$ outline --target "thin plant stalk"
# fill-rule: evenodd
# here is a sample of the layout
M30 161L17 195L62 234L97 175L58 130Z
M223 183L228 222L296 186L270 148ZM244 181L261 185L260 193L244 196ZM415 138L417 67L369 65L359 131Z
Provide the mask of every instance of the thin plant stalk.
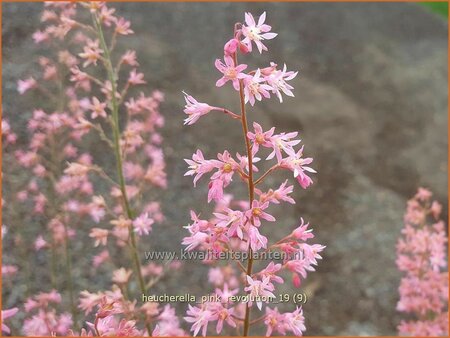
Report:
M113 137L113 148L115 153L117 174L123 202L126 214L129 219L133 220L134 216L127 195L124 175L123 170L123 164L122 155L120 149L120 134L119 111L119 107L116 95L116 78L111 59L108 47L105 40L102 28L97 16L93 13L93 22L97 32L104 54L105 66L111 86L112 95L111 96L112 125ZM141 293L145 295L147 291L142 272L141 264L139 259L136 239L132 223L129 227L129 234L131 254L135 267L136 272ZM149 322L145 325L150 336L151 334L151 326Z
M247 136L248 130L248 126L245 106L244 91L242 80L241 79L239 86L240 105L241 113L241 120L245 142L249 168L248 173L248 187L249 203L251 206L254 198L253 166L253 161L250 141ZM250 325L250 308L248 304L246 304L246 308L244 320L244 329L243 336L248 336ZM253 261L252 254L252 250L249 245L248 253L248 257L246 272L247 275L251 276L252 272ZM235 65L237 65L237 53L234 53L233 57Z

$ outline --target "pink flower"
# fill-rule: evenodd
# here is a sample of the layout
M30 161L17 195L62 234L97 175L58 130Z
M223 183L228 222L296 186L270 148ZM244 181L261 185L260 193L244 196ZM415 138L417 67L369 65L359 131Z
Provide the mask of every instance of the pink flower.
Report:
M250 298L249 302L249 306L252 306L252 298L256 299L256 303L259 310L261 310L262 306L262 301L257 299L263 297L271 297L275 298L275 295L271 291L275 290L273 285L270 281L270 277L266 277L261 280L254 279L248 275L246 277L248 286L243 289L249 293Z
M284 64L283 70L276 70L265 76L265 81L266 79L268 85L272 88L272 92L276 94L280 102L284 102L281 94L283 92L286 96L295 97L292 91L293 87L286 82L292 80L297 76L298 72L287 71L286 64Z
M95 239L95 243L94 246L96 247L101 244L101 245L105 246L107 243L107 239L109 231L105 229L97 228L93 228L88 236Z
M308 271L315 271L314 267L311 264L306 258L304 258L302 253L300 252L299 252L295 255L300 257L298 257L285 263L285 267L289 270L299 275L300 275L304 280L307 276ZM295 286L298 287L300 286L300 279L296 280L294 280L295 282Z
M314 234L312 234L313 229L307 229L309 225L309 223L306 223L305 225L303 218L301 218L301 223L291 234L291 236L297 240L300 240L305 241L311 238L314 238Z
M188 305L189 308L187 312L187 316L183 318L189 323L193 323L190 331L193 331L193 335L196 336L202 329L202 336L206 336L207 327L209 322L215 320L216 318L210 310L208 310L206 306L199 307L195 307Z
M415 197L419 200L421 201L425 201L431 198L432 196L432 192L426 188L420 187L419 186L418 191Z
M275 264L273 261L269 263L267 267L259 272L258 275L262 276L262 278L269 277L269 281L272 282L280 283L280 284L284 283L284 281L281 277L277 275L282 269L282 265L280 264Z
M147 82L144 79L144 74L142 73L137 73L136 69L134 69L130 72L129 76L128 81L131 85L135 85L144 84Z
M231 39L224 45L224 55L228 55L230 56L237 52L238 47L239 49L241 52L241 53L245 54L249 52L247 45L235 38Z
M273 216L263 211L268 208L269 204L268 202L267 202L260 204L260 202L256 200L255 199L252 203L251 209L247 211L246 211L245 215L249 218L254 226L258 227L262 224L260 219L264 219L268 221L273 222L276 220Z
M96 269L110 258L108 250L103 250L103 251L93 257L92 262L93 265Z
M72 162L71 164L69 161L68 166L64 171L65 174L72 176L85 176L91 169L91 167L78 163Z
M222 179L218 178L211 181L209 185L208 198L208 203L209 203L214 200L216 202L221 200L223 196L224 181Z
M293 191L293 186L287 186L288 182L288 180L287 180L281 184L279 188L274 191L274 190L270 189L268 192L264 193L258 189L255 189L255 192L261 197L259 198L261 203L267 202L276 204L280 204L281 200L291 204L295 204L295 200L291 197L289 196Z
M114 299L109 299L105 296L102 296L99 303L97 304L98 306L98 310L96 316L99 318L105 318L115 314L119 314L123 313L123 309L118 302Z
M186 250L190 251L203 244L206 243L209 238L209 235L200 231L194 231L196 232L191 232L191 236L185 237L183 239L182 243L183 245L187 245Z
M280 314L277 308L271 309L268 307L266 307L266 314L264 322L267 327L266 336L271 336L274 331L280 334L281 335L286 335L285 315L281 314Z
M76 88L80 87L84 89L86 91L90 91L91 87L90 83L90 79L87 73L84 72L79 69L78 66L74 66L70 68L70 69L71 74L70 81L77 83L75 85Z
M185 162L189 165L190 170L185 173L184 176L191 176L195 175L193 183L196 187L196 182L206 173L210 172L220 164L219 161L213 160L205 160L203 154L201 150L197 150L193 155L191 160L185 158Z
M186 105L184 111L188 116L184 121L184 124L191 125L198 121L200 117L207 114L212 110L216 110L220 109L209 105L205 103L201 103L188 94L183 92L185 96Z
M117 34L124 35L128 35L134 33L133 30L130 29L130 22L121 17L115 21L116 26L115 30Z
M301 249L302 249L306 260L311 264L316 265L318 264L317 259L322 259L322 257L319 253L323 251L325 248L325 246L318 244L313 244L311 245L306 243L302 243L301 245Z
M101 196L94 196L92 197L92 201L93 202L88 205L88 210L90 215L95 222L98 223L103 219L106 213L105 208L106 210L106 203L103 197Z
M18 87L17 89L20 94L24 94L27 91L37 86L37 82L36 81L33 77L29 77L28 79L24 80L19 80L18 83Z
M273 143L272 137L274 133L275 129L273 126L269 131L264 132L262 129L261 125L254 121L253 125L255 132L248 132L247 135L248 139L252 141L252 154L255 155L258 151L259 150L259 146L262 146L267 148L271 148Z
M253 251L257 251L261 249L262 248L267 248L267 244L268 240L265 236L261 235L257 227L252 225L251 224L248 228L247 232L248 240L248 245Z
M107 5L103 5L100 10L99 17L100 20L105 26L110 27L112 23L114 23L116 19L113 14L114 14L115 10L114 8L109 9L105 6Z
M97 61L101 58L101 54L103 53L103 50L99 48L99 41L97 40L93 41L88 39L87 44L83 49L83 52L78 54L80 57L86 60L83 64L83 67L87 67L91 64L97 65Z
M38 44L49 40L49 36L48 33L38 30L37 31L33 33L32 37L35 43Z
M218 220L216 224L217 227L229 228L228 231L228 235L232 237L235 233L241 240L243 238L243 234L242 227L245 225L246 221L244 217L244 213L237 210L237 211L227 208L221 212L214 213Z
M91 293L85 290L80 292L79 303L78 309L84 310L86 315L90 313L94 308L94 307L98 305L103 297L101 293Z
M225 55L224 58L225 64L220 60L218 58L215 62L215 66L222 74L223 72L223 77L219 79L216 83L216 87L222 87L226 82L231 81L235 90L239 90L240 84L239 80L245 78L246 76L242 71L246 69L248 65L244 64L238 65L236 66L231 56Z
M251 13L245 12L245 22L247 24L242 26L242 32L245 38L241 41L246 44L250 52L252 51L252 42L254 42L258 49L261 54L263 50L267 51L267 47L260 41L269 40L275 38L278 34L271 32L270 34L271 26L264 24L266 16L266 11L259 17L257 25L254 18Z
M48 246L47 242L44 239L42 235L39 235L36 239L34 245L35 246L35 250L38 251Z
M297 307L295 311L291 313L286 313L285 316L285 320L288 329L298 336L302 336L303 332L303 331L307 330L304 324L305 318L304 320L303 312L301 307Z
M143 213L133 221L133 225L135 232L139 234L140 236L147 235L149 234L152 229L152 227L151 227L154 222L154 220L150 218L149 217L148 213Z
M18 268L16 266L12 265L2 265L1 270L2 276L12 276L16 274L18 270Z
M312 182L311 178L304 172L316 173L316 171L307 165L313 162L313 158L302 158L303 152L303 146L296 154L292 154L288 157L282 160L280 166L293 171L294 176L302 187L302 188L306 189Z
M238 294L239 290L240 289L236 288L232 290L230 290L228 284L226 283L224 283L223 288L222 290L217 288L215 291L218 296L219 296L222 303L227 303L229 302L229 298L237 294Z
M106 118L107 116L105 109L107 106L107 104L101 102L95 97L92 98L92 102L89 107L89 108L92 112L91 114L91 118L94 119L98 117L101 117Z
M255 99L261 101L263 96L266 98L270 98L270 91L274 89L269 85L265 83L265 79L261 77L261 73L259 68L253 76L248 76L244 78L244 87L245 103L251 102L249 103L253 106L255 103Z
M123 285L128 283L129 279L132 274L132 271L124 268L122 268L115 270L113 273L112 281L115 283Z
M121 62L128 65L136 67L139 66L139 63L137 62L136 51L132 50L128 50L122 57Z
M266 159L269 160L276 156L279 165L282 161L282 151L290 156L294 156L295 152L293 148L296 145L300 143L300 140L293 139L298 136L298 132L291 132L289 133L282 133L277 135L273 135L270 140L271 142L271 147L273 150Z

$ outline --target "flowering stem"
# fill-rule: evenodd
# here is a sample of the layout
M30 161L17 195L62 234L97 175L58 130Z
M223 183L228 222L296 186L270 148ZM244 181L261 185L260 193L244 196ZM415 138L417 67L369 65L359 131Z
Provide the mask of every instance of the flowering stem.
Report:
M265 319L266 319L267 315L264 315L260 317L251 321L250 324L251 325L255 324Z
M280 167L279 164L277 164L273 166L268 170L259 178L254 182L254 184L255 186L262 182L267 176Z
M223 109L223 111L224 113L229 115L230 116L234 119L241 119L241 116L238 115L226 109Z
M72 273L71 254L70 247L68 242L69 238L68 234L69 235L67 226L64 221L65 238L66 236L65 243L65 251L68 279L69 294L71 311L73 320L74 326L76 330L78 329L77 318L77 310L74 301L74 290L73 286Z
M247 136L248 130L248 126L245 107L244 91L242 79L239 82L239 90L241 113L241 119L243 131L246 147L247 156L248 160L248 184L249 204L251 205L253 201L254 197L253 167L253 161L250 141ZM247 302L246 307L244 322L244 329L243 336L248 336L249 329L250 325L250 308ZM252 250L249 245L248 253L248 257L246 273L247 275L251 276L252 272L253 261L252 254ZM237 53L234 53L233 56L235 67L237 64Z
M51 266L50 270L51 274L51 284L53 289L56 289L56 252L54 240L52 235L51 242Z
M120 149L120 136L119 113L119 107L116 95L116 79L108 47L104 37L102 28L97 16L93 13L93 20L105 57L105 65L111 85L112 121L113 139L114 151L116 159L116 167L119 180L119 184L125 209L127 216L130 220L133 220L134 216L128 200L126 189L125 180L123 171L122 156ZM134 262L137 276L140 288L142 294L146 294L146 288L138 255L137 243L132 223L129 227L130 244L132 259ZM151 336L151 329L150 324L147 324L147 330L149 335Z

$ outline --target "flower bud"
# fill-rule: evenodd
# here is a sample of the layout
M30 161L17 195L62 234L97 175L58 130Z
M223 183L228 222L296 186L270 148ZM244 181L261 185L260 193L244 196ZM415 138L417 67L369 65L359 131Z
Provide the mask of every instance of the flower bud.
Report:
M234 38L230 40L224 45L224 54L227 55L231 55L235 53L240 43L239 42L237 39Z

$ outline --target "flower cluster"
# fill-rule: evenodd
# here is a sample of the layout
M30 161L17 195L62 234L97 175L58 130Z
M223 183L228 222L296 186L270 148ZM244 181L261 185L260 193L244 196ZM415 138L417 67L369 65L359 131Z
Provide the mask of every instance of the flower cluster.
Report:
M32 92L45 98L42 108L35 108L28 122L29 139L19 142L27 147L19 146L7 120L2 121L3 145L14 158L17 167L30 170L27 180L12 180L10 191L17 192L14 202L18 206L6 214L11 218L16 217L19 212L42 225L38 233L33 232L34 242L19 246L29 248L24 254L23 261L28 261L31 255L48 253L48 285L57 290L67 286L68 293L53 291L36 295L25 302L25 320L22 330L25 335L65 335L83 328L81 335L141 336L145 335L183 335L173 308L155 303L138 304L133 298L145 293L148 287L180 266L175 262L159 265L152 263L143 265L138 256L138 243L151 234L153 226L164 221L157 191L167 187L164 155L161 147L163 139L159 131L164 125L164 117L159 110L165 94L157 90L148 94L138 88L146 83L143 73L138 70L139 65L135 51L117 48L122 36L133 34L130 22L119 16L103 2L46 2L40 19L44 27L33 34L33 41L51 51L39 59L40 74L18 81L17 91L22 95ZM90 259L95 270L103 267L110 275L110 289L92 293L82 291L77 307L76 293L82 290L75 280L72 265L75 239L88 238L92 239L91 245L99 251ZM126 249L131 253L130 269L124 267L124 260L114 262L113 257ZM5 265L2 271L3 276L12 276L20 267ZM14 240L21 245L23 229L18 227L14 229ZM84 310L86 316L95 316L92 322L78 320L79 310ZM70 313L56 314L63 304L70 304ZM113 154L114 158L100 159L98 151L105 154ZM12 316L16 309L6 310L4 318ZM15 221L9 219L10 224L25 222L23 216ZM63 273L57 271L59 263L67 269ZM8 174L14 176L14 167L10 166ZM113 168L108 168L107 162L116 164ZM99 146L92 150L93 141ZM5 325L4 332L10 331Z
M448 240L445 229L445 224L440 218L442 207L437 201L432 201L432 193L427 189L419 188L418 192L407 204L407 210L404 217L405 226L402 230L402 235L397 244L397 268L404 273L399 289L400 299L397 305L397 311L413 314L416 320L402 321L398 327L399 334L415 336L448 336L448 280L446 244Z
M266 325L267 335L292 333L300 336L305 329L302 308L298 307L292 312L280 313L277 308L265 307L266 314L250 322L250 310L254 305L258 310L274 296L275 285L285 283L281 275L286 272L292 275L293 284L298 287L309 272L314 270L324 246L307 242L314 236L308 224L303 221L288 235L271 245L263 230L265 222L277 222L270 212L271 206L286 202L292 204L296 203L291 194L294 188L287 180L277 187L265 190L259 186L270 174L279 169L289 170L302 188L307 189L313 182L309 174L317 172L309 166L313 160L303 155L304 147L296 148L300 141L297 132L276 133L274 126L267 130L254 121L252 130L248 129L246 107L274 95L282 102L282 94L293 97L292 86L287 82L296 77L297 72L288 71L285 64L281 70L273 61L268 67L248 70L248 65L239 63L236 55L252 53L254 44L260 53L268 50L263 41L273 39L276 35L265 22L266 14L262 13L257 22L250 13L245 13L245 24L236 24L233 38L224 45L224 60L216 60L215 66L222 75L215 85L220 88L229 82L238 93L241 101L241 111L239 115L227 109L202 103L185 93L186 106L184 112L188 115L184 124L194 124L203 116L213 111L219 111L240 122L244 131L245 154L238 153L234 156L226 150L218 154L216 159L206 159L202 151L198 149L190 159L186 159L189 169L185 175L194 177L194 187L203 176L209 175L208 202L215 202L213 216L205 220L191 210L191 222L186 228L190 233L182 241L188 251L196 249L208 251L212 256L205 263L214 265L221 252L249 252L246 268L236 259L237 272L231 265L211 267L209 278L216 288L214 294L221 300L217 302L206 302L198 306L189 306L185 320L190 323L194 336L201 332L205 336L209 322L216 322L216 332L221 333L225 325L248 336L250 324L262 322ZM280 251L284 257L280 263L272 261L257 272L253 271L253 254L264 251ZM249 201L236 200L224 191L232 182L234 177L247 184ZM255 175L265 165L261 160L264 149L266 160L276 162L256 179ZM229 302L230 297L241 292L247 296L245 302Z
M33 297L28 298L24 305L25 312L30 313L34 313L31 317L25 320L23 327L24 334L28 336L46 336L54 334L63 335L67 335L69 330L73 324L72 315L66 312L58 315L53 307L61 303L61 295L56 290L52 290L47 293L40 293Z

